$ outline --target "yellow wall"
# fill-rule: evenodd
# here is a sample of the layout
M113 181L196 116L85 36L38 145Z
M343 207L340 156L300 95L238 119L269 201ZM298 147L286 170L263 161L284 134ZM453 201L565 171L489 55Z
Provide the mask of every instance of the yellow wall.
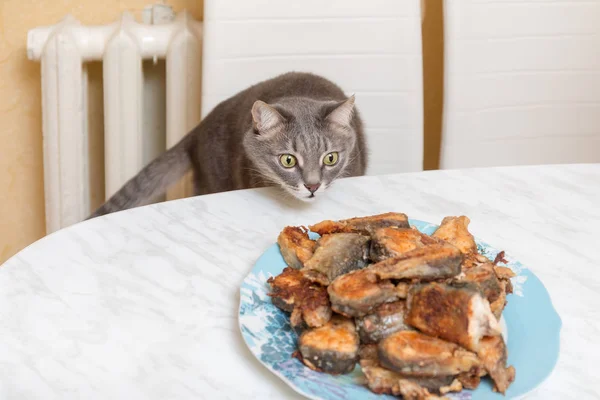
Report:
M85 24L102 24L112 22L126 9L138 14L143 7L154 2L150 0L64 0L53 2L38 0L0 0L0 264L18 251L44 235L45 231L41 110L40 64L28 60L26 54L26 39L28 30L37 26L54 24L69 12ZM98 110L90 124L92 159L101 159L102 146L101 87L101 68L98 63L90 67L90 108ZM169 4L177 11L186 8L197 20L202 18L203 4L202 0L169 0ZM101 186L95 185L91 201L97 205L103 194ZM99 167L90 172L92 176L101 176L102 172Z
M443 31L443 0L422 0L423 20L422 24L423 74L424 128L424 170L439 169L440 148L442 125L443 99L443 79L444 71L443 54L444 50Z
M126 9L138 14L145 5L152 4L153 0L63 0L56 2L37 0L0 0L0 263L45 234L41 116L40 64L26 59L26 35L28 30L34 27L56 23L67 13L71 13L84 24L102 24L112 22ZM442 0L422 0L426 10L423 25L424 91L425 139L425 169L437 168L438 163L442 97ZM101 64L95 63L89 66L90 84L90 110L95 111L90 113L90 142L92 189L92 206L100 205L104 194L102 162L103 158L103 134ZM168 0L175 10L188 9L197 20L202 18L203 0Z

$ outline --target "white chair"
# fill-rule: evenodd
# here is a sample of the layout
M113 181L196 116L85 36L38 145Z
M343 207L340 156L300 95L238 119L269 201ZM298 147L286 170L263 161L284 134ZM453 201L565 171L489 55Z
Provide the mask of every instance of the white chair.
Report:
M515 1L445 0L445 90L441 162L441 168L453 168L550 163L573 163L600 162L600 0L551 2Z
M203 64L202 116L206 115L216 104L250 85L288 71L314 72L336 82L349 95L355 92L357 106L364 120L370 149L369 174L378 174L422 170L423 139L421 27L420 0L332 0L328 1L314 0L292 1L268 0L255 1L241 0L205 0Z

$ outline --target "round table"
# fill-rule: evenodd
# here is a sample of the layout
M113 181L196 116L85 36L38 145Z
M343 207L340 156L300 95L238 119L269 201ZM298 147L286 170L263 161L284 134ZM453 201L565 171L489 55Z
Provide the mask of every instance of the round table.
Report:
M134 399L301 398L261 365L244 346L238 327L239 286L260 254L273 244L284 226L393 211L403 212L416 219L439 223L445 215L469 215L472 233L519 260L541 279L562 319L561 350L558 365L549 379L530 397L534 399L581 399L600 398L596 374L600 353L600 269L598 254L600 243L600 164L436 171L339 180L325 196L310 204L296 203L272 188L222 193L157 204L87 221L47 236L16 255L0 268L0 399Z

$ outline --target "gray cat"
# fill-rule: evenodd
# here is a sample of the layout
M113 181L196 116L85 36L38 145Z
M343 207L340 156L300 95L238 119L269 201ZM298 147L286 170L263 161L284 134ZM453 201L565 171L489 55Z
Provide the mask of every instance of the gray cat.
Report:
M367 164L367 152L361 119L354 106L354 96L347 98L339 87L326 79L312 74L291 72L256 84L217 105L203 120L176 145L151 162L90 216L90 218L143 205L162 194L191 168L194 173L195 194L206 194L241 189L276 185L302 201L311 201L322 194L337 178L364 175Z

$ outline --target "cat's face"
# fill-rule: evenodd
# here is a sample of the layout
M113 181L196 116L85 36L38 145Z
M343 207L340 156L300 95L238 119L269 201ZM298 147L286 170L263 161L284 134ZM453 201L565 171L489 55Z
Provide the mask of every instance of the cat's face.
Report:
M340 102L321 102L307 99L291 98L276 104L267 104L258 100L252 108L253 130L245 134L244 145L248 155L263 178L280 186L297 198L304 201L312 201L326 190L334 180L343 176L347 167L352 161L350 157L356 141L356 133L352 126L354 103L354 95L347 100Z

